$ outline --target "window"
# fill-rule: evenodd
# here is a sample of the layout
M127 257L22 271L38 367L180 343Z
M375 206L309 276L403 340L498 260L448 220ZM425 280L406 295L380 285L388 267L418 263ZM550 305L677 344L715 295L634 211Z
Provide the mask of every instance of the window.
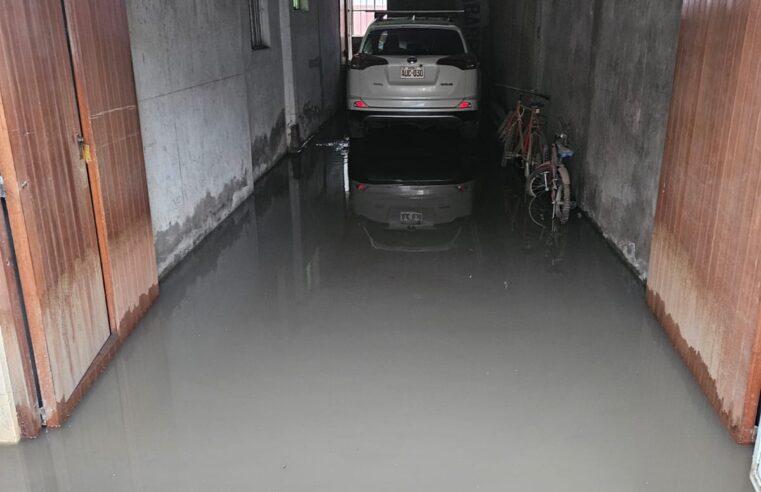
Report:
M309 9L309 0L292 0L293 9L296 10L308 11Z
M388 5L387 0L351 0L352 24L352 35L356 37L362 37L366 33L368 26L374 22L376 12L381 11L388 10Z
M363 53L373 55L395 55L399 56L416 55L457 55L465 53L464 43L460 35L456 30L441 28L396 28L394 29L377 29L370 32L362 48Z
M251 39L252 49L260 49L269 47L268 30L269 25L266 6L268 0L249 0L249 6L251 33Z

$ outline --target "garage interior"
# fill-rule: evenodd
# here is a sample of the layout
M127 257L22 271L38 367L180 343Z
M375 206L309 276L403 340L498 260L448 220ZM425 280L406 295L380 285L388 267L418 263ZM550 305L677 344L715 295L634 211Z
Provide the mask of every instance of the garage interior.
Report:
M592 0L376 0L0 0L0 145L3 216L0 233L0 443L0 486L4 491L261 489L266 490L562 490L752 491L756 468L752 461L761 389L761 269L761 210L754 195L761 180L761 3L748 0ZM481 136L469 143L450 131L378 131L359 143L346 137L344 86L352 43L375 13L382 10L458 10L468 44L481 58L483 95ZM576 153L570 163L576 208L568 225L550 230L533 222L520 184L500 163L495 127L516 100L506 85L540 90L553 96L546 108L548 132L563 119ZM390 172L472 169L475 201L472 216L432 230L392 231L355 217L350 183L373 162Z

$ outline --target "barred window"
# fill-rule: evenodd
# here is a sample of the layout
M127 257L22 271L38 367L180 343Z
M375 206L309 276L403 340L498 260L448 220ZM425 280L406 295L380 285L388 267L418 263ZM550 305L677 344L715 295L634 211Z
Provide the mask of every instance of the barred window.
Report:
M249 0L252 49L260 49L269 47L267 15L266 4L267 0Z

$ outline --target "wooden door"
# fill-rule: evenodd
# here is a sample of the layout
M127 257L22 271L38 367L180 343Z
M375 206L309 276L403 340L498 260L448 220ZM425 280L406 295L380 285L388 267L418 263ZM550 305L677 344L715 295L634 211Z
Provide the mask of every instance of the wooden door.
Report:
M3 198L0 216L0 261L2 265L0 269L0 337L5 358L0 363L7 363L13 407L21 437L29 438L37 436L41 427L35 383L35 375L31 352L28 342L23 308L22 297L18 279L16 259L13 250L5 200ZM4 160L12 161L10 144L1 99L0 100L0 161Z
M761 4L758 0L684 0L682 21L672 101L653 238L648 285L648 302L732 435L739 443L752 442L761 386L761 204L758 194L761 187Z
M89 171L93 188L97 224L101 238L101 251L111 323L123 341L158 295L157 267L135 85L133 71L125 0L64 0L64 5L68 21L78 99L85 141L90 147Z
M0 170L6 182L8 208L42 397L49 423L56 425L60 420L60 410L72 396L89 367L111 335L106 304L103 275L87 168L80 154L77 137L81 132L63 14L60 0L0 0L0 96L6 124L4 130L10 149L0 157Z

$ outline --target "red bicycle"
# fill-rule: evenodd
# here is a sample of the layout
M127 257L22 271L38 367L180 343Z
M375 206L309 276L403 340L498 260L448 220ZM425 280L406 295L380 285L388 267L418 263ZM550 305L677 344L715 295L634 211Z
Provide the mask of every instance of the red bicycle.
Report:
M534 100L540 98L550 101L552 97L535 91L502 84L496 86L518 92L519 96L514 109L509 113L498 129L498 137L504 146L501 166L505 168L510 160L517 160L524 172L524 177L528 179L534 167L550 159L546 138L542 129L542 112L544 107L544 103ZM526 104L523 100L524 95L529 95L532 99Z

